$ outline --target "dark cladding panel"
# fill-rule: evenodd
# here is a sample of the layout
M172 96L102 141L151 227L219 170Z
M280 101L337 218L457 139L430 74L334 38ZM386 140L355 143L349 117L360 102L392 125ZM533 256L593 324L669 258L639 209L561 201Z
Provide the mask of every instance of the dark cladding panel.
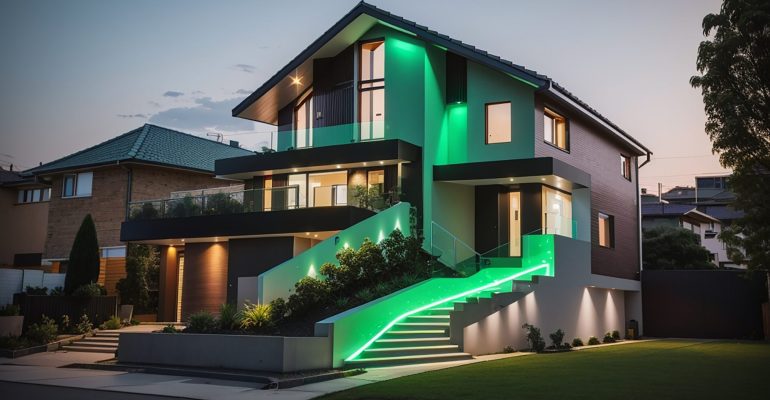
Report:
M238 278L257 276L271 268L293 257L293 237L275 237L244 239L231 239L228 244L227 295L227 302L234 305L237 301Z
M446 104L461 103L465 103L467 100L467 61L465 58L450 52L446 52Z

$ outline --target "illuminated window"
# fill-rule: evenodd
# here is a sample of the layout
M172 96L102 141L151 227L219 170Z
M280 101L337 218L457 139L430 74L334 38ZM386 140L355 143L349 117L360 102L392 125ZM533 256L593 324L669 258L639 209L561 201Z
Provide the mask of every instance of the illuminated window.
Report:
M272 210L272 202L273 192L272 188L273 186L273 182L272 178L266 178L264 181L264 194L263 192L264 211L268 211Z
M544 141L556 147L566 151L569 151L569 140L566 119L558 114L547 108L544 108Z
M600 212L598 216L599 246L610 248L614 247L614 217Z
M543 219L544 233L573 237L572 203L570 194L553 189L544 186L542 192Z
M313 100L312 93L308 92L300 100L298 105L295 110L295 114L296 148L313 147L313 121L314 117Z
M367 183L370 190L373 188L377 189L379 193L384 193L384 170L372 170L368 172L368 176Z
M360 47L359 92L359 110L360 136L361 140L379 139L384 138L385 96L385 88L384 65L385 50L384 41L378 40L362 43Z
M511 102L502 102L500 103L491 103L485 105L486 135L486 143L489 144L511 142Z
M621 166L621 172L622 176L628 180L631 180L631 158L627 156L625 156L621 154L620 156Z

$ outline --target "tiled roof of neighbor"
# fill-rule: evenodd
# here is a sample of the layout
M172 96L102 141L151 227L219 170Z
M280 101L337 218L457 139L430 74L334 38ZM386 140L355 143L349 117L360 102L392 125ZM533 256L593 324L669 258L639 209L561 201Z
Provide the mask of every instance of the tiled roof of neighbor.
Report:
M109 140L102 143L32 169L24 171L24 175L37 175L68 170L130 161L174 167L205 172L214 172L214 162L218 159L236 157L253 154L253 152L189 134L150 124L146 124L141 127Z

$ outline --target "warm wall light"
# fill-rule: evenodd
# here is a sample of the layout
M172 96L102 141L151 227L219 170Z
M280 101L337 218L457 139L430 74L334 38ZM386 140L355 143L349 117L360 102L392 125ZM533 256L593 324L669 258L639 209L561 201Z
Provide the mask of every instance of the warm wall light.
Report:
M318 236L318 234L314 234L314 237L317 238Z
M302 81L302 77L296 75L292 77L291 78L291 84L294 85L301 86L302 84L301 79Z
M297 168L293 168L293 172L298 172L298 169Z
M512 182L514 181L514 178L512 178L508 179Z
M367 166L367 162L363 162L363 166Z
M181 242L184 243L185 241L185 239L181 239Z

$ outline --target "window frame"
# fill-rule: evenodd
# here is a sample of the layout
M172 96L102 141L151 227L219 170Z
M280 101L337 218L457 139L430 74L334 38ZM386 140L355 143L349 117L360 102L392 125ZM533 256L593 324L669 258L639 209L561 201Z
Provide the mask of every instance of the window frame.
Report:
M383 103L382 107L383 121L384 126L384 119L387 114L385 100L386 91L385 78L386 67L385 62L386 52L387 48L383 47L383 66L382 64L383 77L374 79L362 79L363 74L362 51L364 45L372 43L381 42L381 46L386 46L386 41L384 37L363 40L358 42L357 67L356 85L357 115L357 121L359 125L359 141L384 140L384 131L382 132L383 137L374 137L373 125L369 127L368 137L364 138L361 128L363 124L363 94L367 92L372 92L381 90L383 94ZM375 124L373 107L370 107L370 120L366 123ZM370 95L373 100L374 93ZM370 66L374 64L370 63Z
M513 131L512 126L512 102L508 100L509 101L505 101L489 102L484 104L485 124L485 128L484 132L485 136L485 144L490 145L510 143L512 142ZM503 104L509 104L509 111L508 116L509 120L509 124L508 141L498 141L490 143L489 124L489 110L490 106L500 105Z
M569 119L561 113L557 111L553 108L548 106L543 106L543 118L547 117L556 122L557 118L563 120L564 125L565 139L565 147L560 147L556 142L556 134L555 130L552 130L553 134L552 136L554 140L553 142L546 140L545 135L543 134L543 142L554 148L562 151L566 153L571 153L571 140ZM544 122L543 132L545 134L545 124Z
M81 172L64 174L62 178L62 184L61 197L62 199L81 198L87 198L93 196L93 180L94 178L93 171L85 171ZM78 182L80 179L80 175L85 174L91 174L91 186L89 194L84 194L78 195ZM66 181L68 177L73 177L72 190L72 194L67 195L66 190Z
M621 176L628 181L632 181L631 157L624 154L620 152L621 162Z
M600 247L608 249L615 249L615 235L614 216L600 211L597 214L597 224L598 230L597 243ZM608 230L607 234L608 238L608 244L606 245L602 244L601 239L601 222L603 218L608 226Z
M312 87L306 90L299 98L294 108L293 113L294 143L294 147L297 149L313 148L313 131L315 123L315 112L313 98L313 91ZM305 105L305 122L308 126L304 130L305 136L305 145L301 147L299 146L298 123L300 115L298 111Z

